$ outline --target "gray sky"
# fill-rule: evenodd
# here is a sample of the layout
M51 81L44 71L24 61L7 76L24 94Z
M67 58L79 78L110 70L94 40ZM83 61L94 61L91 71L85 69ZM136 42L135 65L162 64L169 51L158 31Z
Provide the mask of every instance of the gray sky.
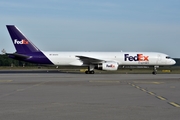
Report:
M0 49L6 49L7 52L15 52L15 50L5 25L10 24L16 25L37 47L44 51L122 51L147 51L162 52L168 54L173 57L180 57L180 46L179 48L180 40L180 0L105 0L33 0L5 0L0 0L0 32L1 30L0 38L1 42L0 45Z

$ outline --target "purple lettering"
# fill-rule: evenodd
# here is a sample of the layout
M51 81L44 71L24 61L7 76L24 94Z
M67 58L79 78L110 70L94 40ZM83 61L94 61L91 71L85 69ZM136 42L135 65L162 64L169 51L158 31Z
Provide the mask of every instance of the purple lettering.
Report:
M128 57L129 59L129 54L124 54L125 56L124 60L127 61Z
M139 54L138 54L135 56L131 56L128 54L124 54L124 61L139 61Z

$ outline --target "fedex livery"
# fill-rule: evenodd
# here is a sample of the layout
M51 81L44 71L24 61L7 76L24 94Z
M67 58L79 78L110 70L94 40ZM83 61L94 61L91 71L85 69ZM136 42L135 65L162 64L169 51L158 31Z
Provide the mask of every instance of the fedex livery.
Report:
M42 51L36 47L33 43L24 36L18 28L13 25L6 25L14 45L16 49L16 53L6 53L9 57L15 59L33 63L40 64L53 65L60 66L64 65L65 66L88 66L88 70L84 73L89 74L94 74L94 69L103 70L107 70L114 71L118 69L118 66L133 65L154 66L153 74L156 74L156 66L174 65L176 62L167 55L162 53L154 52L48 52Z

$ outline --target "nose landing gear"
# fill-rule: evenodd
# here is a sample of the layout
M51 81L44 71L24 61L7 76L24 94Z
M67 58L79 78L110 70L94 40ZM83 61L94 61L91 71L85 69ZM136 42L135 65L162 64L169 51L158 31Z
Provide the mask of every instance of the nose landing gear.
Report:
M90 71L89 72L88 70L84 72L87 74L94 74L95 73L94 70Z
M157 68L160 66L154 66L154 68L152 74L155 75L157 74Z

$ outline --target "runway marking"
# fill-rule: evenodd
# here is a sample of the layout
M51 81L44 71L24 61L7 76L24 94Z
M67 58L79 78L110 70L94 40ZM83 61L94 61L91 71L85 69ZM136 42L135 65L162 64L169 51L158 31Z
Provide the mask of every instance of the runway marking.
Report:
M159 99L164 101L168 101L169 100L161 96L156 95L154 92L149 92L151 91L145 90L145 89L138 86L134 84L131 83L127 83L130 85L141 90L142 91L143 91L149 94L154 96ZM180 108L180 105L178 103L172 102L166 102L173 106L179 108ZM160 84L163 82L147 82L150 83L156 84ZM148 83L146 82L140 82L143 83ZM173 89L174 87L173 85L173 87L171 86Z
M135 87L138 89L140 89L140 87L138 86Z
M146 90L142 88L141 90L145 92L146 92Z
M16 90L9 93L3 94L5 95L0 95L0 98L6 97L21 91L24 91L30 89L34 87L37 87L48 82L51 82L49 81L44 81L46 82L41 82L37 84L35 84L31 86L25 88L19 89ZM11 81L10 80L10 82L11 82Z
M180 108L180 105L176 103L172 102L168 102L169 104L175 107L176 107Z
M92 83L94 82L103 83L120 83L120 81L109 81L111 80L107 81L103 81L105 80L99 81L101 80L97 81L94 81L90 80L92 81L88 81Z
M14 93L7 93L9 94L4 94L3 97L6 96L8 96Z
M150 82L138 81L132 81L135 83L148 84L163 84L165 82Z
M14 81L12 80L0 80L0 83L8 83Z
M156 96L158 99L163 100L168 100L165 98L160 96Z
M151 95L155 95L155 93L151 92L147 92Z

